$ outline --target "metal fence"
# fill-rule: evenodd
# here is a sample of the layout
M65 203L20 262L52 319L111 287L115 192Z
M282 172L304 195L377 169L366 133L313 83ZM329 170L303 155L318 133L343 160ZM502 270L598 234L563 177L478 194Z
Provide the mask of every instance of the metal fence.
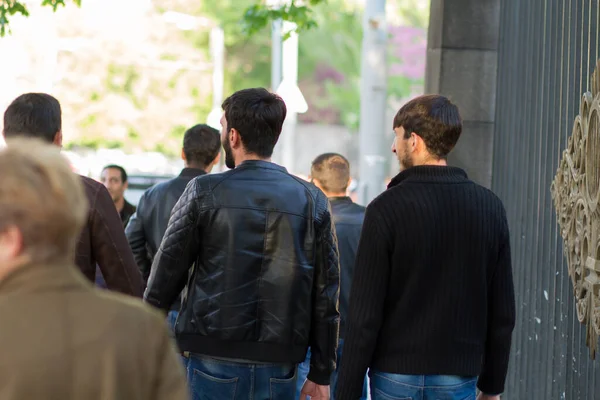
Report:
M574 302L573 288L568 275L551 196L550 187L578 111L582 93L589 89L589 78L600 55L600 9L598 0L502 0L496 112L496 126L494 141L492 188L504 200L511 229L518 316L505 399L513 400L530 399L600 399L600 360L592 361L585 343L585 327L578 322Z

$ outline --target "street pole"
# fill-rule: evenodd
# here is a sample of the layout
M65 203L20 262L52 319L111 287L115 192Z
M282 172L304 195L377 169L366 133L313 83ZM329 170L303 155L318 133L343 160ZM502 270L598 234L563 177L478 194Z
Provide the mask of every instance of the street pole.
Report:
M272 60L271 73L271 89L274 93L281 83L282 79L282 21L283 20L279 19L272 22Z
M213 110L221 110L221 105L223 101L224 93L224 52L225 48L224 33L223 29L217 26L212 28L210 34L210 50L213 63L212 85L213 87Z
M293 88L297 87L298 75L298 34L295 32L296 24L286 21L283 24L283 33L291 32L289 37L283 42L282 55L282 82L285 82L289 88ZM287 115L284 123L280 140L282 153L281 164L293 172L295 168L294 162L295 142L295 137L297 122L297 114L298 110L296 105L292 103L291 96L287 96L288 98L283 97L287 104ZM280 93L283 88L280 88Z
M362 55L360 93L361 98L359 138L359 203L366 205L385 189L386 148L385 137L385 128L392 128L385 122L387 105L387 59L386 54L387 36L385 12L386 0L367 0L365 10L363 25Z

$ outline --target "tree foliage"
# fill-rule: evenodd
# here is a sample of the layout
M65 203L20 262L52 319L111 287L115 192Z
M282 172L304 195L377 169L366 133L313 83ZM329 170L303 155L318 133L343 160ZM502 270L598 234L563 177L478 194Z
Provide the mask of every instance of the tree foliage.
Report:
M6 36L6 33L10 33L10 29L9 25L11 17L16 15L29 16L29 11L25 2L17 0L0 0L0 37ZM42 0L41 5L50 7L55 11L61 6L66 6L65 0ZM79 6L81 5L81 0L71 0L71 2Z
M298 33L309 30L317 26L317 22L314 15L314 7L325 4L328 0L307 0L303 1L293 0L288 1L280 1L278 6L269 6L264 2L256 2L248 7L245 12L243 26L244 33L251 35L261 31L273 21L279 19L295 23L297 27L296 30ZM284 34L289 35L290 31Z

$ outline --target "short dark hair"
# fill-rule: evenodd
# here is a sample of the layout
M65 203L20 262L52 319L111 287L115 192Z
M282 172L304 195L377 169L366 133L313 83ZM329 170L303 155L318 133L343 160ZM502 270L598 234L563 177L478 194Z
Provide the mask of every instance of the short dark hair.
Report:
M425 143L429 152L433 155L441 159L446 158L448 154L455 146L462 132L462 123L458 108L446 97L439 95L423 95L412 100L407 103L399 110L394 119L393 128L403 127L405 131L405 139L409 138L412 132L420 136Z
M108 169L116 169L120 171L122 182L125 183L128 181L128 175L125 169L121 166L113 164L111 164L106 166L101 170L104 171Z
M270 157L277 142L287 113L286 105L281 97L263 88L252 88L238 91L226 99L222 105L227 123L227 133L232 129L236 129L240 135L246 151L264 158Z
M217 156L220 150L221 145L219 131L205 124L199 124L192 127L185 132L183 142L183 149L187 162L191 164L195 164L203 168L211 164Z
M43 93L27 93L18 97L9 105L4 114L4 121L3 134L5 138L21 136L38 138L50 143L54 141L56 135L61 129L61 107L59 101L51 95Z
M311 171L311 177L318 180L324 190L333 193L340 193L346 191L350 180L350 165L348 160L342 155L335 153L325 153L320 155L312 162Z

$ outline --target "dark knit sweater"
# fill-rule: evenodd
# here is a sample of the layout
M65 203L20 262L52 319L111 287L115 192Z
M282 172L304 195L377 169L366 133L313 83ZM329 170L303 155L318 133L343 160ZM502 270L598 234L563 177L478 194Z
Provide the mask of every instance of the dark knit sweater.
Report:
M504 208L500 200L490 191L468 180L465 172L457 168L432 166L419 166L403 171L392 180L387 190L373 201L367 208L358 251L352 287L343 358L341 362L336 398L343 400L354 400L360 397L364 375L367 369L395 374L479 376L478 388L488 395L503 392L515 319L515 306L508 227Z

